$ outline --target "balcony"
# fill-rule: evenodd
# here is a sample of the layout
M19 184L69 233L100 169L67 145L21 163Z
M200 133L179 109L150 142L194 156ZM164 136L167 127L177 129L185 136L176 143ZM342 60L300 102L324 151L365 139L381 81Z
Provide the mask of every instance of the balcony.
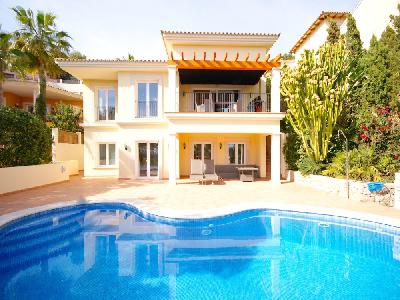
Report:
M241 93L237 91L195 91L193 92L184 92L181 99L180 112L219 113L246 112L271 112L271 98L269 93Z

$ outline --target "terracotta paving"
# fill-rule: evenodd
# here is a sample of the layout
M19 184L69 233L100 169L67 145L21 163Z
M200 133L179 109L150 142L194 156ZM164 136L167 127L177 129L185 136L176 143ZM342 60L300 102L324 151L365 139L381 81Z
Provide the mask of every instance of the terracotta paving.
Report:
M85 178L79 175L71 177L71 181L41 187L28 190L0 196L0 215L23 209L54 203L81 200L94 200L125 201L145 208L149 211L163 209L172 211L176 209L183 210L196 210L201 211L226 207L244 202L254 204L254 208L260 203L274 203L293 204L334 208L375 214L381 216L383 221L385 216L389 217L400 218L400 210L383 206L376 203L364 203L340 198L336 195L323 192L293 183L284 183L277 185L267 181L261 181L245 183L238 181L228 181L220 185L200 185L196 183L190 183L186 180L179 181L177 185L172 186L166 181L121 180L113 178Z

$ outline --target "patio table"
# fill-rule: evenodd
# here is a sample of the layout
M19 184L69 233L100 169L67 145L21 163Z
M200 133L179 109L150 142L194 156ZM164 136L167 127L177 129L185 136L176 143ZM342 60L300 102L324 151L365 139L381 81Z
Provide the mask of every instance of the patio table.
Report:
M255 179L254 172L259 170L258 169L257 167L237 167L238 170L240 175L240 180L243 182L251 182L255 181Z

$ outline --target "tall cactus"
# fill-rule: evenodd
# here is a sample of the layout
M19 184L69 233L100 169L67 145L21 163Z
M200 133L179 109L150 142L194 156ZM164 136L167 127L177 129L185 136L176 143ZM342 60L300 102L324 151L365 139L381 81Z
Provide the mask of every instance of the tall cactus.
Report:
M316 52L306 50L299 61L297 66L292 68L288 67L284 70L281 82L281 91L287 106L287 113L286 117L300 138L307 156L317 162L322 161L327 157L329 144L335 126L342 111L347 97L353 88L349 83L355 74L354 63L348 63L348 54L343 41L333 44L325 44Z

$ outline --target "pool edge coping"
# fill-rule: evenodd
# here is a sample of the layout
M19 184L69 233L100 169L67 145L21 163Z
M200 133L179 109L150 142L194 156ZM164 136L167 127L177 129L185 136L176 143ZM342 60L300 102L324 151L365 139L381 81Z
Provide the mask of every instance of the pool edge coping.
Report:
M160 217L182 219L200 219L216 217L232 214L247 210L258 209L271 209L292 211L302 213L310 213L322 215L329 215L337 217L342 217L362 220L391 226L400 227L400 218L390 217L371 213L328 207L300 204L293 204L274 202L264 203L266 202L254 202L228 205L222 207L197 210L187 210L172 208L160 207L156 208L147 206L139 203L135 203L131 200L128 201L123 199L116 201L110 201L110 199L81 199L73 201L60 202L24 209L13 212L0 216L0 228L8 223L30 215L54 209L82 204L109 203L120 203L130 205L147 214L151 214Z

